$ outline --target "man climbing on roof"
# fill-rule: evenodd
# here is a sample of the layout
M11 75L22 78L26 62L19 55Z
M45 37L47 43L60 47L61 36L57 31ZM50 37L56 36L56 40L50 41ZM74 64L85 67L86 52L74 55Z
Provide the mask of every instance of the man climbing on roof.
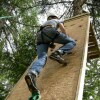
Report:
M27 75L26 74L25 79L30 91L33 92L37 91L38 90L36 86L36 78L39 74L44 66L45 66L47 59L48 48L51 47L55 46L52 44L56 43L63 44L63 46L58 49L51 57L53 56L53 57L58 59L62 59L62 57L60 57L66 53L68 53L75 47L76 43L73 39L68 36L64 26L62 22L60 21L59 20L58 16L54 14L52 14L50 13L47 17L47 21L44 23L40 29L40 30L37 34L37 51L38 59L34 62L33 62L32 66L29 71ZM57 28L58 30L58 27L61 31L62 32L58 32Z

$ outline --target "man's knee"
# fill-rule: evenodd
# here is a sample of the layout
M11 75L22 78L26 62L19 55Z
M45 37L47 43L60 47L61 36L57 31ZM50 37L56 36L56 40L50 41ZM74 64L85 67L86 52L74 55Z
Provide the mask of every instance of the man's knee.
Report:
M71 44L75 46L76 45L76 41L72 39L65 44Z
M76 44L76 41L74 40L73 39L72 43L75 47Z

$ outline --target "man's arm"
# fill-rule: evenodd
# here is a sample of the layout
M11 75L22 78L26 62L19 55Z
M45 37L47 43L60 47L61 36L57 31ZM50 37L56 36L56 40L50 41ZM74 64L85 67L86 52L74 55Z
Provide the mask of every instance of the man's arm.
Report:
M62 33L67 34L64 26L61 22L59 25L59 27Z

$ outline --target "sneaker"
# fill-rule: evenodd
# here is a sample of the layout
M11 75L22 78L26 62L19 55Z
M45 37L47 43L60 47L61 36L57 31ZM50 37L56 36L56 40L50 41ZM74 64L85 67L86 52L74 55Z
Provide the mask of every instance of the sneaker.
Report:
M56 51L50 55L50 58L57 61L62 64L66 63L64 59L62 57L62 53L58 52L60 51Z
M38 91L38 90L36 86L36 75L34 73L30 72L25 76L25 80L31 93Z
M54 52L62 57L64 53L63 52L62 50L56 50L58 51Z
M49 56L52 56L59 59L63 56L63 54L62 50L58 50L54 52Z

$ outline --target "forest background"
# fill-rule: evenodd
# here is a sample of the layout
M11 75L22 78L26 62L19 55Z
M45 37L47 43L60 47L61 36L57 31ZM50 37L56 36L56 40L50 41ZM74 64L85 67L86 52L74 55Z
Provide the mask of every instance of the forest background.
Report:
M49 11L53 11L57 13L61 19L69 18L76 15L86 12L90 13L91 21L94 27L96 37L98 41L99 44L100 42L100 1L98 0L49 0L1 0L0 3L0 100L4 100L4 99L10 92L10 91L14 86L28 67L34 59L36 56L36 50L35 46L36 36L36 32L38 31L39 27L43 20L44 16L46 17L46 16ZM100 58L88 61L87 62L87 67L85 83L84 89L83 100L100 100L100 77L99 79L100 71Z

